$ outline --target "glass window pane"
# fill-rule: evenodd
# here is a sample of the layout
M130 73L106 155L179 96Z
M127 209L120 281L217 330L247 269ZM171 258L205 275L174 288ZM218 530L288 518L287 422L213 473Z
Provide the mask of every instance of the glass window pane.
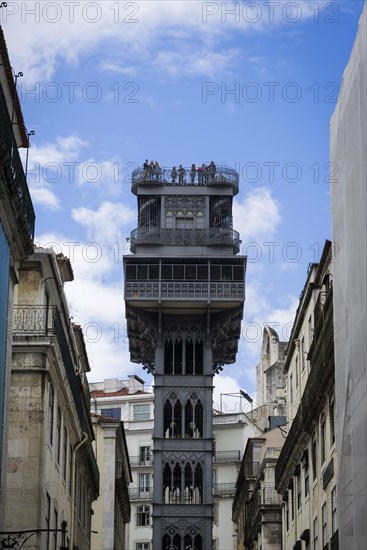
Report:
M208 278L208 266L206 265L198 265L197 268L197 279L200 280L207 280Z
M148 276L148 266L146 265L138 265L137 270L137 276L138 280L147 280Z
M195 280L196 278L196 265L186 265L185 268L185 280Z
M162 280L172 280L172 265L162 265L161 270L161 276Z
M184 278L184 266L182 265L174 265L173 268L173 276L174 280L183 280Z
M214 265L212 265L211 268L211 280L214 281L219 281L220 279L220 266Z
M159 267L156 263L156 265L150 265L149 268L149 280L158 280L159 276Z
M126 279L129 280L136 280L136 266L134 265L127 265L126 268Z

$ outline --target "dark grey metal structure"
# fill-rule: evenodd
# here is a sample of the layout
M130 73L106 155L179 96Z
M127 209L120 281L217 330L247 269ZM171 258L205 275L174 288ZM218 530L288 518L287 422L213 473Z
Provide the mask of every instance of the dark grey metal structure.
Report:
M153 550L210 550L212 546L212 467L214 444L212 429L212 402L213 376L227 364L235 361L243 311L246 258L236 255L239 251L239 235L232 227L232 201L238 190L238 175L233 169L217 167L212 163L206 170L149 168L136 169L132 175L132 190L138 201L138 227L131 234L131 255L124 257L126 315L131 359L154 375L155 396L154 449Z

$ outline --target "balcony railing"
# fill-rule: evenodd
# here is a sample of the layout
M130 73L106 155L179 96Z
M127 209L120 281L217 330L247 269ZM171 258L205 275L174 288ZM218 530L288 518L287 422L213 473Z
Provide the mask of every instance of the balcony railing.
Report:
M153 488L138 487L134 486L133 487L129 487L129 495L130 501L151 500L152 500L153 496Z
M191 168L183 168L183 172L180 173L177 167L177 177L172 176L172 167L161 167L157 170L148 168L149 169L139 168L135 169L132 173L132 190L136 195L138 186L143 185L149 185L153 184L166 185L204 186L227 185L232 186L234 190L234 194L238 194L239 178L238 173L233 169L228 167L216 166L214 174L211 170L201 171L202 170L191 171Z
M242 300L244 297L244 287L243 283L217 283L197 282L193 283L183 282L131 282L127 281L125 284L125 299L144 300L148 298L159 300L168 300L172 299L179 300L186 300L189 298L195 300L229 300Z
M143 459L139 456L130 456L129 458L131 467L146 466L153 466L153 456L149 459Z
M32 305L28 306L24 305L25 306L14 306L13 317L13 336L18 337L23 337L32 338L52 336L54 333L54 319L56 310L55 306Z
M238 232L230 228L221 228L215 227L203 229L180 229L150 228L143 227L134 229L131 233L130 238L131 251L135 253L136 249L136 245L146 244L157 245L171 245L178 246L183 245L200 246L225 245L232 246L236 255L239 251L240 245L240 236Z
M19 153L17 144L14 136L13 129L2 88L0 87L0 152L1 164L11 194L20 207L29 238L33 240L34 235L35 217L33 206Z
M229 450L227 451L218 451L215 453L214 460L216 462L237 462L241 460L241 452L238 450Z
M229 483L219 483L213 484L213 496L223 498L229 497L233 497L235 494L236 488L236 484L233 482Z

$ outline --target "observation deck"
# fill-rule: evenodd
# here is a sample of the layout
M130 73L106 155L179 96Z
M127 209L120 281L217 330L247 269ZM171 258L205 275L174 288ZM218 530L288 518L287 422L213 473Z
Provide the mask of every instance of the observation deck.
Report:
M137 196L139 187L144 186L150 186L153 184L169 186L191 186L195 187L216 186L230 186L233 190L233 196L237 195L239 191L239 176L235 169L223 166L215 166L215 172L209 170L208 166L206 170L200 170L198 166L194 173L191 168L183 167L181 173L176 166L177 174L175 178L172 174L173 167L146 168L140 167L136 169L132 172L132 192Z
M179 229L151 228L141 227L133 230L130 235L130 248L132 253L136 253L136 245L147 245L194 246L221 246L225 245L233 247L233 254L237 254L240 249L240 236L238 232L230 228L214 227L202 229Z

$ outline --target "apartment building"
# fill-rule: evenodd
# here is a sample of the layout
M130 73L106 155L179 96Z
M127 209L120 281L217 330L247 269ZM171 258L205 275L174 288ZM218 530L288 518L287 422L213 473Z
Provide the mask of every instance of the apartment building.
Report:
M128 451L123 422L113 418L92 414L92 421L95 433L94 451L100 470L100 498L93 504L92 521L92 537L91 550L128 550L126 543L126 527L131 518L131 511L128 488L132 480Z
M301 550L324 548L331 550L338 548L338 531L337 506L338 500L336 439L337 435L336 415L334 350L333 301L333 269L332 246L330 241L326 241L319 263L310 265L306 282L302 292L289 343L284 370L286 375L286 394L288 426L288 433L276 466L276 487L282 498L283 548Z
M33 241L35 221L35 215L26 180L18 150L19 147L28 147L28 137L17 93L13 73L2 28L0 25L0 531L4 525L5 497L7 462L8 421L6 408L9 401L12 337L12 333L8 325L8 319L12 319L13 313L13 302L14 288L17 283L19 262L33 253Z
M29 530L33 531L44 530L33 534L22 547L29 550L58 548L62 542L71 550L89 550L91 535L91 504L99 495L99 473L92 447L94 437L90 414L90 395L86 374L90 369L81 327L71 322L63 285L74 280L70 261L62 255L57 255L50 249L36 248L34 254L20 263L18 277L19 282L14 292L13 337L9 423L8 476L7 483L5 531ZM62 538L61 527L65 521L67 526L66 541Z

